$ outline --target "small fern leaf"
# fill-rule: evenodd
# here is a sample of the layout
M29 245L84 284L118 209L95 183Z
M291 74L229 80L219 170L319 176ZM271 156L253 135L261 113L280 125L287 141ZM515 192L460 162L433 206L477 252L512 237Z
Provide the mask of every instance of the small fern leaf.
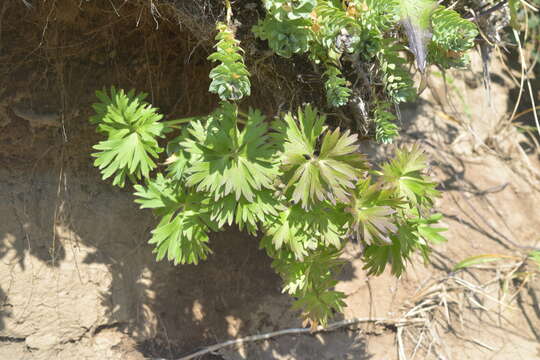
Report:
M226 25L222 23L218 23L217 27L218 31L216 49L216 51L207 58L214 62L219 62L219 65L212 69L210 73L210 77L212 81L209 88L209 91L216 94L224 101L231 100L235 101L251 94L251 84L249 78L250 74L244 63L242 52L243 52L239 45L239 41L235 39L233 31Z
M331 106L335 107L339 107L343 106L347 104L352 91L347 85L347 81L342 77L341 71L337 68L333 66L329 66L325 73L327 79L324 86L325 88L327 101Z

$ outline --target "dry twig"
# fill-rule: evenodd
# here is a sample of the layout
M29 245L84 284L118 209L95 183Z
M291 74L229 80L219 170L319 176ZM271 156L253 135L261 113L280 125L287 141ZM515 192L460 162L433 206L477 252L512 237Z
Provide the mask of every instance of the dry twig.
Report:
M420 318L406 319L374 318L354 318L333 323L324 328L319 328L313 331L309 328L291 328L258 335L253 335L238 339L227 341L210 346L186 356L182 357L176 360L188 360L196 358L209 353L213 353L216 351L226 347L238 345L250 342L265 340L279 336L295 334L311 334L323 332L329 332L341 328L361 323L373 323L396 327L400 329L405 326L422 323L426 320ZM167 360L162 358L155 358L152 360Z

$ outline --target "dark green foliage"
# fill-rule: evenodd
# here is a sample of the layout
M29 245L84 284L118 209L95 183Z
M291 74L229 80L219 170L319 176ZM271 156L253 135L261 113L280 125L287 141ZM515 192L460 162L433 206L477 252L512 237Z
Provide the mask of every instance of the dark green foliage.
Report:
M325 83L325 87L327 99L328 104L334 107L339 107L345 105L348 101L351 94L351 89L347 85L347 81L343 78L340 70L336 67L330 66L325 73L327 79Z
M474 46L474 41L478 33L476 25L472 22L462 18L456 11L444 8L443 6L439 6L432 14L433 32L433 41L448 51L460 52L464 52L470 49Z
M396 104L413 100L417 96L413 85L413 81L409 72L405 70L404 66L406 62L403 58L399 56L399 52L404 48L399 44L395 43L391 38L382 40L383 45L377 54L377 58L380 69L380 73L384 86L385 91L390 100Z
M443 68L464 67L469 63L465 52L473 47L478 31L473 23L464 19L456 12L437 5L434 0L315 0L305 1L283 0L265 0L266 15L253 30L256 36L268 42L269 47L278 55L286 57L307 52L312 62L325 65L324 84L328 106L339 107L346 105L352 92L351 87L357 82L359 74L353 71L344 76L342 72L344 62L352 62L354 68L360 63L369 65L368 77L382 82L382 94L378 94L371 99L362 99L376 104L370 114L375 123L377 141L387 143L398 134L398 128L392 121L392 105L413 100L417 94L408 65L409 61L402 56L407 50L404 45L408 44L408 50L415 56L418 69L423 72L430 63ZM401 29L406 38L394 36Z
M312 35L309 28L311 24L310 19L310 15L315 5L316 0L298 0L294 1L284 0L265 0L264 4L268 14L264 20L260 20L257 26L254 27L253 32L259 37L264 40L268 40L270 48L277 54L287 58L295 54L305 53L309 47L309 42Z
M393 113L388 110L391 105L387 102L382 101L375 104L374 117L375 127L375 138L377 142L384 143L391 143L393 139L399 135L399 126L394 122L398 119Z
M452 68L450 67L460 68L465 67L470 62L466 52L474 46L474 41L478 34L477 26L470 21L464 19L456 12L440 6L433 13L433 40L429 47L429 61L435 64L442 68Z

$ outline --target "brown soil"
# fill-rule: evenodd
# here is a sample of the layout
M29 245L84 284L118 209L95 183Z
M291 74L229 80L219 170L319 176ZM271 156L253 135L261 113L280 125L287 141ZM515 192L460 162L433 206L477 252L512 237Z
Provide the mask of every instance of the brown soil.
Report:
M217 102L206 92L211 65L204 60L210 51L207 35L195 34L164 17L157 17L150 9L132 1L115 11L106 0L89 4L68 0L36 4L34 10L27 9L21 1L6 1L0 7L0 120L0 359L142 359L146 357L176 358L199 348L236 337L300 326L298 314L290 310L291 298L280 293L280 283L256 239L232 229L212 236L213 256L197 266L174 266L165 262L156 263L146 239L155 222L150 213L138 210L129 189L119 190L102 181L89 155L98 137L88 122L94 90L113 85L147 91L152 101L173 117L207 113ZM538 246L540 222L535 206L540 200L537 153L520 154L515 144L527 140L514 130L500 126L515 91L506 71L495 69L492 107L487 106L476 63L471 72L456 80L457 88L447 94L435 80L418 105L403 110L404 143L419 142L429 153L443 196L436 208L446 216L449 243L436 247L431 265L414 265L399 281L388 274L368 279L354 247L349 248L338 288L348 294L346 313L335 319L371 316L397 318L416 305L419 294L434 280L448 277L454 264L469 256L487 253L516 254L517 246ZM540 359L540 325L539 288L537 279L526 284L507 308L496 301L502 297L498 282L487 286L483 295L470 290L454 291L448 282L448 306L442 303L425 312L437 336L406 330L402 335L408 359L423 336L416 352L416 358L477 359ZM314 336L288 336L228 349L205 358L213 359L395 359L398 330L393 326L365 325ZM270 115L280 106L318 97L318 90L304 83L292 97L285 80L295 78L295 71L272 57L257 68L253 88L259 91L249 100ZM485 284L498 275L495 267L461 272L455 275L474 284ZM59 126L43 126L18 115L23 111L33 114L57 113ZM366 143L365 150L375 159L383 159L392 148ZM268 83L266 76L278 67L285 78ZM512 282L513 291L521 284Z

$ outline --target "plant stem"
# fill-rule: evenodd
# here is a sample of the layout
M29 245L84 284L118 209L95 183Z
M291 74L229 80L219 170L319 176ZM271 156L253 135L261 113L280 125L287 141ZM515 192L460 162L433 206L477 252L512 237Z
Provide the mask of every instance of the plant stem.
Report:
M185 118L172 120L163 122L161 123L164 124L166 126L170 127L174 127L174 125L188 123L195 119L197 119L193 117L188 117L190 118Z
M232 9L231 5L230 0L224 0L226 9L226 20L228 26L229 24L230 26L233 13L232 15Z
M244 112L239 109L238 110L238 114L246 119L250 118L249 117L249 115L248 114Z

